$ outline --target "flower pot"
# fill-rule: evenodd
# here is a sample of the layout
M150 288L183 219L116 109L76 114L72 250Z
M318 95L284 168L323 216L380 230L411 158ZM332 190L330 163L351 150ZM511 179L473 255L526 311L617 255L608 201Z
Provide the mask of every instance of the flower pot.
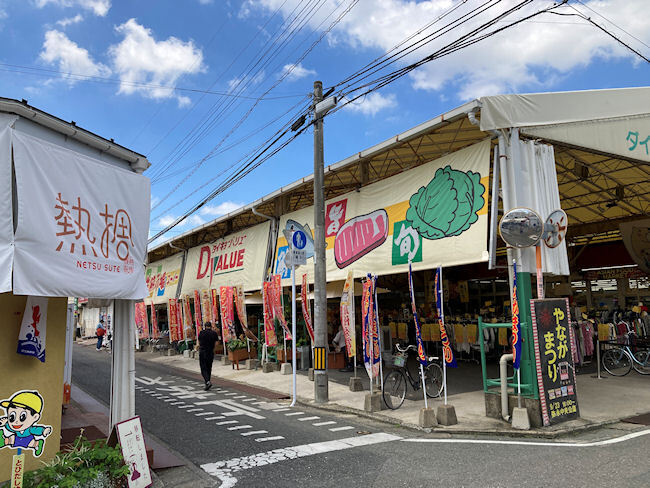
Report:
M286 355L286 359L285 356L284 349L277 348L277 358L278 362L282 363L283 362L288 362L292 360L292 352L291 348L287 348ZM299 350L301 348L297 348L296 360L300 360L301 354Z
M237 366L237 369L239 369L239 361L243 361L247 359L257 358L257 351L255 347L251 347L250 352L246 349L238 349L234 351L228 351L228 358L231 360L233 367Z

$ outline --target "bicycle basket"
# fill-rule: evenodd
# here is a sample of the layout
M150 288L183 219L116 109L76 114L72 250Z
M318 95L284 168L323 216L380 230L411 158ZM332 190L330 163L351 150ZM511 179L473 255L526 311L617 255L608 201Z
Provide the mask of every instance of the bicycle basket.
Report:
M406 360L404 356L400 354L394 356L393 361L394 366L399 367L404 367L405 365Z

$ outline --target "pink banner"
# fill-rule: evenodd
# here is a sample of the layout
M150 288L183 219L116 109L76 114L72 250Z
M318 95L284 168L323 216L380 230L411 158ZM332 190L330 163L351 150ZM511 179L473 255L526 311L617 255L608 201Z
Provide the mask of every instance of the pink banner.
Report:
M309 287L307 279L307 274L303 274L302 278L301 293L302 311L306 326L312 343L314 342L314 334L311 316L310 308L310 304L308 296L309 294Z
M182 303L180 300L176 300L176 323L178 340L185 340L184 332L182 312Z
M138 339L145 339L149 337L149 327L147 317L146 305L142 302L140 302L135 304L135 321L138 332Z
M195 340L195 329L193 325L193 321L191 311L191 299L189 295L185 295L183 302L183 307L184 319L183 324L185 337L190 340Z
M177 307L178 305L176 299L169 299L167 308L168 312L169 338L170 342L177 341L179 340L178 335L177 312Z
M196 338L198 339L199 332L201 331L202 327L201 303L199 290L194 290L193 296L194 300L194 322Z
M233 294L233 288L228 286L222 286L219 291L221 314L222 325L224 337L224 343L236 338L234 323Z
M265 342L268 347L277 347L277 339L275 331L273 316L273 312L271 304L271 282L264 281L263 284L263 302L264 320Z
M242 284L237 286L233 287L233 292L237 315L243 330L246 336L251 340L257 342L257 336L248 328L246 307L244 290Z
M272 277L272 290L271 296L274 316L280 323L284 330L286 340L291 340L291 333L284 315L284 310L282 300L282 292L281 275L277 274Z
M218 290L214 289L210 289L210 294L212 310L212 314L214 321L213 326L213 330L218 331L219 325L219 299Z

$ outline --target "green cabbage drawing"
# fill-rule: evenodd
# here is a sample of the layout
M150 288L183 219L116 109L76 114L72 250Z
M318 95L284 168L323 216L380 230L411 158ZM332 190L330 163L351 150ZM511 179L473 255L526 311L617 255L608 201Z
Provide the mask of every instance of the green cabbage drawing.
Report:
M467 229L478 220L478 212L484 205L483 195L485 188L480 182L481 174L470 171L464 172L452 169L449 165L437 170L433 178L426 187L422 187L409 198L410 206L406 214L406 219L412 223L412 227L423 237L432 240L459 235Z

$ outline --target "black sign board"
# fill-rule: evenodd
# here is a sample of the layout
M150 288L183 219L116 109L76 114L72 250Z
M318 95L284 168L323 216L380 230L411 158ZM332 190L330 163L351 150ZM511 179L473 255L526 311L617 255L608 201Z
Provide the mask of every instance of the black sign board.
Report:
M579 413L575 380L575 371L572 353L573 335L568 299L564 298L548 299L531 300L531 306L538 384L541 402L543 422L545 426L579 418Z

